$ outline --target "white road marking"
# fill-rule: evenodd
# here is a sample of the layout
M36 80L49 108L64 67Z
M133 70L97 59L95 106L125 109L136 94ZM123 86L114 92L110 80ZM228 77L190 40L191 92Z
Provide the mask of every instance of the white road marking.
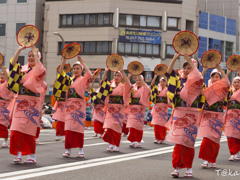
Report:
M174 146L170 146L166 147L150 150L139 152L120 155L101 158L92 159L79 162L61 164L59 165L47 166L45 167L32 169L13 172L5 173L0 174L0 178L3 178L7 180L18 180L22 179L31 178L47 175L60 173L81 169L103 165L114 163L136 159L163 154L173 152L173 150ZM199 147L201 145L201 141L197 141L195 144L195 147ZM222 137L220 142L223 142L227 141L226 137Z

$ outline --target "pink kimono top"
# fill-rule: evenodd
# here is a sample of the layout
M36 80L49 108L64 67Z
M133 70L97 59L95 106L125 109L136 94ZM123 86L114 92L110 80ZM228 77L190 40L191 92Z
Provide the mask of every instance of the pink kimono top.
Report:
M64 111L65 103L65 99L59 98L55 103L53 109L54 111L54 115L53 113L52 119L58 121L65 122Z
M159 125L165 127L166 124L168 120L168 106L167 91L167 87L165 88L159 92L157 89L158 93L158 94L154 103L154 105L151 112L152 118L152 119L151 123L155 125ZM154 88L153 86L152 90Z
M205 95L206 101L200 113L199 114L199 124L198 137L204 137L208 138L216 143L220 143L221 135L222 135L223 123L223 111L224 101L226 98L228 94L230 85L228 78L229 77L226 77L206 88L203 92L204 97Z
M11 100L13 99L14 95L11 91L7 89L7 82L5 81L4 83L0 84L0 124L1 124L7 128L10 123L10 116L9 118L10 111L7 109L9 105Z
M230 91L229 93L227 106L227 110L225 114L224 120L225 126L225 136L234 138L239 139L240 139L240 89L234 92Z
M15 102L12 109L12 122L10 130L13 131L18 131L22 133L34 136L36 135L37 127L39 126L40 122L40 118L41 112L39 111L41 108L41 99L40 94L43 94L45 90L44 79L46 74L46 70L43 66L41 62L39 62L32 68L28 68L28 65L26 65L21 68L20 79L21 79L19 85L20 83L18 94L15 100ZM14 67L16 66L20 66L20 65L16 63Z
M142 87L138 89L136 84L134 84L131 94L131 101L129 106L129 112L127 112L128 116L127 125L128 128L133 128L138 130L143 131L144 122L145 116L145 108L149 106L150 90L148 86L149 85L142 86Z
M66 97L64 113L65 117L65 131L67 131L67 130L79 133L84 133L86 116L86 107L85 92L91 80L91 72L87 71L84 75L83 77L78 77L77 79L73 79L74 82L70 85L67 91L67 97ZM63 70L64 75L62 76L67 76Z
M115 132L122 133L122 130L125 113L125 108L128 104L130 99L131 85L129 81L125 82L123 83L125 84L120 83L117 87L115 87L115 83L112 83L111 85L113 89L111 93L107 95L109 100L108 104L105 105L106 114L103 128L108 128L114 130ZM107 80L104 81L103 84L107 82Z
M104 120L105 112L103 111L104 105L100 100L101 99L97 98L96 104L93 105L92 116L93 114L92 119L93 117L94 121L98 121L102 123L104 123ZM95 97L99 91L99 90L98 88L95 92L95 90L91 90L90 93L91 98L92 100L94 95Z
M201 104L201 93L203 86L203 79L200 72L195 67L188 75L187 79L180 78L176 75L174 69L171 74L168 78L168 90L167 95L171 102L174 108L171 117L166 125L170 129L169 133L167 137L167 141L177 144L181 144L182 145L190 148L194 148L195 141L197 134L197 129L198 109Z

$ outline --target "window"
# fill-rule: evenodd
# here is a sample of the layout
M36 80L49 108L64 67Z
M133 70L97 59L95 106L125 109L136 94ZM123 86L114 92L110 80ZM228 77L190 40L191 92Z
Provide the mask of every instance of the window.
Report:
M83 55L83 54L88 55L106 55L111 54L112 42L104 41L87 41L85 42L76 42L79 43L81 46L81 50L80 54ZM59 42L58 45L58 54L61 54L62 50L63 50L64 46L62 42ZM74 42L65 42L68 44L72 43Z
M18 58L18 62L21 63L19 64L23 66L24 65L24 61L25 57L23 56L19 56Z
M17 0L17 3L23 3L27 2L27 0Z
M135 43L129 43L119 42L118 45L118 53L123 55L127 55L144 56L160 56L160 45L151 44Z
M20 29L27 24L25 23L16 23L16 35Z
M101 26L108 26L112 25L112 14L105 14L101 13L99 14L82 14L64 15L60 15L60 27L62 26L66 27L70 27L74 26L76 27Z
M0 24L0 36L5 36L6 26L6 24Z
M150 27L160 27L160 17L158 17L148 16L147 19L147 26Z
M119 19L119 25L123 27L129 27L129 26L133 27L137 27L156 28L160 28L161 26L161 17L154 16L136 15L132 15L120 14Z
M229 42L226 42L226 46L225 57L228 57L232 55L233 51L233 43Z
M177 29L178 27L178 19L176 18L168 18L168 28L172 28Z
M193 32L193 28L194 22L189 20L186 20L186 30L188 30Z
M172 45L167 45L166 51L167 50L166 56L169 57L175 56L173 55L176 53Z
M7 0L0 0L0 4L4 4L7 3Z

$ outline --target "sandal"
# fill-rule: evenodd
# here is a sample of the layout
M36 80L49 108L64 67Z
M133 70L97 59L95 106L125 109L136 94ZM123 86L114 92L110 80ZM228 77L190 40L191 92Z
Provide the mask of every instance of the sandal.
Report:
M63 157L70 157L70 154L65 152L63 155Z
M36 164L36 160L34 160L29 158L25 160L24 163L27 164Z
M202 163L201 167L204 168L208 168L208 164Z
M240 157L237 155L235 155L234 159L236 160L240 160Z
M107 151L113 151L113 147L109 147L108 146Z
M158 144L165 144L165 140L160 140L162 141L158 141Z
M129 143L129 147L134 148L135 146L134 142L133 144L132 142L130 145Z
M156 140L155 139L154 144L158 144L158 140Z
M119 148L115 148L114 147L113 152L119 152Z
M86 156L83 154L77 154L77 156L75 157L80 158L84 158Z
M193 177L193 174L191 173L185 173L184 177Z
M234 155L233 157L232 155L229 159L229 161L234 161L235 159Z
M0 147L3 148L9 148L10 146L9 145L4 143L4 145L3 143Z
M179 177L179 172L175 171L174 171L171 173L172 177L177 178Z
M216 168L217 167L216 163L209 163L211 164L211 168Z
M142 146L143 145L139 144L134 147L138 148L142 148Z
M22 159L20 158L15 158L14 161L14 163L21 163L22 161Z
M55 141L60 141L61 140L58 136L57 138L56 136ZM37 144L37 141L36 142Z

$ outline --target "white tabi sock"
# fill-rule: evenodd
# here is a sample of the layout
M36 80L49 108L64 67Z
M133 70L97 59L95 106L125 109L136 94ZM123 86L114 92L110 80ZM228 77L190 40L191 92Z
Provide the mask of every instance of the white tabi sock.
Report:
M114 146L115 145L109 144L109 148L113 148Z
M17 158L22 158L22 152L18 151L17 154Z
M204 161L203 164L208 164L208 161Z
M187 168L186 173L192 173L192 168Z
M79 148L79 153L77 154L84 154L84 152L83 148Z
M179 167L175 167L177 168L173 170L177 172L179 173L179 169L181 169Z
M7 141L4 141L3 145L4 144L8 144Z
M33 160L36 160L36 154L30 154L29 158Z
M60 135L56 136L60 139L61 136Z
M67 149L66 152L67 153L71 154L71 149Z

